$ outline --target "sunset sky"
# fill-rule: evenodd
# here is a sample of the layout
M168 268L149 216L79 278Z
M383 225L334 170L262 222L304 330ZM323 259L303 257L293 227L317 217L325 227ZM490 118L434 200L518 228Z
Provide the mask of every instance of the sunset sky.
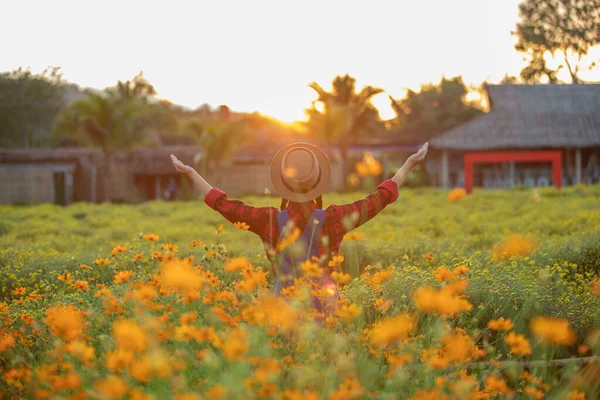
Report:
M517 76L524 62L513 46L515 39L510 33L518 19L518 0L432 0L348 1L317 0L164 1L20 1L5 2L2 7L0 72L28 66L35 72L40 72L48 65L61 66L64 78L85 87L103 88L132 77L141 70L156 89L160 97L191 108L207 103L215 106L226 103L235 111L256 111L287 121L304 119L303 109L310 106L316 95L307 85L314 80L328 89L334 75L348 73L356 78L359 86L370 85L381 87L394 97L403 97L406 88L418 89L421 83L439 81L443 73L447 76L463 75L467 83L479 84L485 80L497 82L507 73ZM380 95L374 101L384 118L393 116L386 95Z

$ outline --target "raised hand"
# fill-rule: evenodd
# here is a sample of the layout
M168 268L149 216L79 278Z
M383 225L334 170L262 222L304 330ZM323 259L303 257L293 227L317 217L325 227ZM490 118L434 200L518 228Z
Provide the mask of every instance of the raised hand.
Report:
M175 156L171 153L170 157L173 164L176 170L179 172L189 176L195 172L195 170L190 166L186 165Z
M418 152L410 156L407 160L405 164L409 169L411 169L420 162L424 160L426 156L428 151L429 143L425 143Z

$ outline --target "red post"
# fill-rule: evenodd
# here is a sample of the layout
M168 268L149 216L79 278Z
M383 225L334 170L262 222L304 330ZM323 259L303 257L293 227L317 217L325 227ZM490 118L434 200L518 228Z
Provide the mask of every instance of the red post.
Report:
M469 158L469 154L465 154L464 161L464 178L465 190L467 194L471 194L472 193L473 183L473 163L470 157Z
M552 172L554 183L558 190L560 190L562 186L562 163L561 154L562 153L558 152L557 153L553 158L552 163Z
M558 151L536 151L514 152L487 152L465 153L463 158L464 166L464 175L465 191L471 195L473 188L473 171L475 163L504 163L513 161L518 162L546 162L550 161L552 164L552 174L554 183L558 190L562 188L562 152Z

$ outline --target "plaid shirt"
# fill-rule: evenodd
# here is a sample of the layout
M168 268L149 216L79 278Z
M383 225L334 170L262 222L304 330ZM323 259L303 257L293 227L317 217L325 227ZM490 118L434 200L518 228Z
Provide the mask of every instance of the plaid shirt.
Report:
M376 192L369 195L365 198L346 205L330 205L326 210L326 215L321 235L329 237L329 249L323 248L323 244L320 240L319 254L323 255L329 251L329 256L338 253L344 234L362 225L375 216L389 204L394 202L398 197L398 185L393 181L388 179L379 185ZM280 228L277 223L277 215L278 209L273 207L257 207L249 206L238 200L229 200L224 192L214 187L206 196L205 202L208 206L217 211L231 223L244 222L250 226L249 230L260 237L268 254L275 249L280 236ZM301 231L305 228L308 219L316 206L315 202L298 203L290 202L287 207L290 218Z

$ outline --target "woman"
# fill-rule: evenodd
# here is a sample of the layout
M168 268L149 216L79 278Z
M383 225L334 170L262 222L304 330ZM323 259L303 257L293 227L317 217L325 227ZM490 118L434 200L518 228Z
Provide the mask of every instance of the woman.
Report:
M232 223L243 222L249 226L249 230L261 238L274 269L279 271L275 286L275 293L279 294L283 288L292 284L293 279L302 275L301 261L318 259L323 266L328 265L327 260L337 254L345 233L350 231L365 223L398 198L398 188L404 181L408 172L427 155L428 143L409 158L393 178L386 180L377 187L377 191L364 199L345 205L331 205L322 210L322 195L327 189L331 176L331 166L326 154L316 146L305 143L293 143L282 148L273 158L270 165L271 184L282 198L280 209L272 207L251 207L240 201L228 199L224 192L208 184L192 167L185 165L171 154L174 167L189 178L204 197L205 203ZM333 311L337 300L337 292L326 268L323 268L322 276L315 281L322 287L333 288L331 298L324 304L317 298L312 299L317 311L326 315ZM290 241L290 236L297 237L293 246L281 245ZM299 258L297 248L303 249Z

